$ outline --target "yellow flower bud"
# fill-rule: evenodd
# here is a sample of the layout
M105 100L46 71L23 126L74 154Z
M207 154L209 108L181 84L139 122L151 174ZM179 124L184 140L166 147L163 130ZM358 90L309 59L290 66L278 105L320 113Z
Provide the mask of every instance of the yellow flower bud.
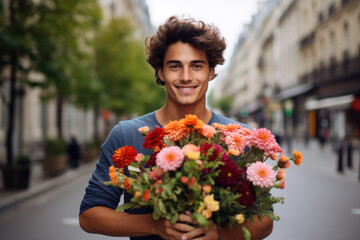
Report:
M238 224L242 224L243 223L245 219L243 214L237 214L235 217L236 220Z
M210 209L206 209L202 211L202 215L207 219L209 219L212 215L212 211Z

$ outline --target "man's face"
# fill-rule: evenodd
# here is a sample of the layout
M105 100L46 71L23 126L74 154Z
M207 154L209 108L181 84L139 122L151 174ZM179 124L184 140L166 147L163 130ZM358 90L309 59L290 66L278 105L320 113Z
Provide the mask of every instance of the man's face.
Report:
M158 69L158 74L161 80L165 81L165 85L168 97L167 101L176 105L198 105L205 104L206 97L206 93L208 86L208 82L214 78L214 69L210 69L206 55L204 51L198 49L187 43L183 43L180 41L170 45L166 52L163 65L163 69Z

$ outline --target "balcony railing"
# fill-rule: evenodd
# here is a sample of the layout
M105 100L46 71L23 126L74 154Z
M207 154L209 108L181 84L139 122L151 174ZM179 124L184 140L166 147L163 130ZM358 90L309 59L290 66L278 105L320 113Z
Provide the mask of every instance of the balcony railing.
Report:
M330 16L335 13L335 5L333 2L329 7L329 16Z
M342 61L336 60L333 56L330 60L329 64L326 67L323 62L321 62L319 68L315 69L310 73L305 74L299 79L303 83L314 82L316 86L320 86L328 83L337 81L341 81L348 78L357 76L358 78L360 75L360 55L352 58L349 57L348 51L344 51Z
M314 42L315 38L315 31L312 31L311 33L304 37L300 40L300 47L303 48Z
M342 6L343 6L350 2L352 0L342 0Z
M306 74L302 76L300 80L302 84L303 83L304 84L314 82L318 75L318 70L314 69L311 73Z
M324 19L324 13L322 12L320 12L318 16L319 23L321 23Z

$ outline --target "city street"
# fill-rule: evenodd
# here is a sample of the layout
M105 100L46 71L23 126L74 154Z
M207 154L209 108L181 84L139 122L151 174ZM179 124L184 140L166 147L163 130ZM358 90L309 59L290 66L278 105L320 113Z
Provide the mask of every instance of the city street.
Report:
M298 150L302 151L304 160L301 165L297 167L293 165L287 170L286 183L286 187L282 190L274 191L273 195L286 197L283 205L279 204L275 206L275 212L280 216L281 220L274 223L274 228L273 233L266 239L273 240L285 239L298 240L318 239L325 240L356 240L360 238L360 182L356 182L359 160L359 155L357 150L355 157L356 167L350 172L345 171L343 175L336 173L336 156L331 151L329 146L323 150L319 150L317 143L313 142L307 149L301 144L297 145L294 150Z
M281 218L280 222L275 222L273 233L266 239L273 240L289 239L294 240L322 239L327 240L358 240L360 235L360 183L350 178L349 174L357 172L346 172L342 175L335 173L335 164L336 158L329 149L319 150L317 145L314 141L307 149L300 144L295 146L296 149L302 151L304 156L304 162L298 167L292 165L287 172L286 189L273 191L273 196L285 196L285 203L276 205L275 211ZM110 237L88 234L82 231L78 224L77 214L82 195L90 174L86 173L78 178L53 190L27 201L0 212L0 239L12 240L25 239L33 240L48 239L56 240L71 239L83 240L98 239L110 239ZM356 150L354 161L355 169L358 168L359 158ZM129 238L116 238L120 240Z
M17 205L0 213L0 239L5 240L17 240L21 239L32 240L43 240L47 239L56 240L96 240L115 239L110 237L85 233L80 227L78 223L78 215L79 207L86 185L91 173L83 175L75 180L46 193ZM127 239L129 238L115 238L117 239Z
M142 206L153 200L155 218L170 213L184 212L190 206L192 212L231 222L236 220L211 213L218 209L216 200L226 204L230 210L220 204L222 211L234 215L239 213L232 202L239 200L245 205L252 204L257 196L254 213L248 210L243 216L271 210L269 204L272 198L261 201L264 196L283 197L285 202L274 204L275 220L272 233L265 240L360 240L360 0L262 0L252 1L240 0L218 1L212 0L184 1L166 0L90 0L64 1L1 0L0 8L0 240L129 240L129 237L116 237L85 233L79 225L79 210L88 182L100 156L113 161L113 166L122 167L131 161L149 158L138 155L142 150L153 151L151 158L157 168L136 183L118 178L119 184L137 197ZM290 158L295 149L303 154L303 162L297 167L292 160L290 169L285 169L285 189L279 189L273 171L262 163L250 166L252 156L258 158L270 154L267 164L278 166L273 152L280 149L253 149L243 159L249 171L234 169L228 164L218 174L215 170L216 163L201 162L217 151L201 145L200 159L192 146L188 151L182 148L189 141L197 146L205 141L212 143L222 140L230 155L239 156L234 152L245 148L240 144L245 140L248 150L259 143L267 148L274 147L265 131L251 134L234 126L222 127L216 130L201 123L228 123L228 118L255 128L268 128L284 151L283 156ZM141 234L141 221L132 221L127 214L122 221L112 219L116 229L125 229L133 235ZM222 190L203 187L214 182L229 185L244 195L241 199ZM270 194L257 188L254 195L243 181L272 190ZM111 232L107 222L96 216L93 225L105 224L105 229ZM195 158L195 163L186 163L182 169L177 168L184 160ZM150 222L149 229L157 228L158 222ZM242 238L241 232L233 231L234 238ZM160 154L154 154L165 146L170 147ZM186 204L183 208L179 200L185 196ZM284 172L282 168L277 174L279 179ZM141 163L135 165L144 173ZM176 174L166 173L176 168ZM194 214L200 226L202 220ZM225 154L216 157L225 159ZM115 173L110 173L113 182ZM156 178L155 184L148 181ZM107 194L96 194L102 198Z

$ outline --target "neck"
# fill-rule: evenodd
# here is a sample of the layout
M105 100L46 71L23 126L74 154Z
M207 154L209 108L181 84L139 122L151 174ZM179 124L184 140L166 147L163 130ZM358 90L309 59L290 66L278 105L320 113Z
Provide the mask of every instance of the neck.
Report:
M197 107L195 108L191 106L173 107L166 104L163 108L159 109L156 113L156 117L159 123L164 126L171 121L179 120L185 117L186 114L191 114L195 115L205 123L207 123L210 121L212 114L210 110L205 107L205 103L201 108Z

